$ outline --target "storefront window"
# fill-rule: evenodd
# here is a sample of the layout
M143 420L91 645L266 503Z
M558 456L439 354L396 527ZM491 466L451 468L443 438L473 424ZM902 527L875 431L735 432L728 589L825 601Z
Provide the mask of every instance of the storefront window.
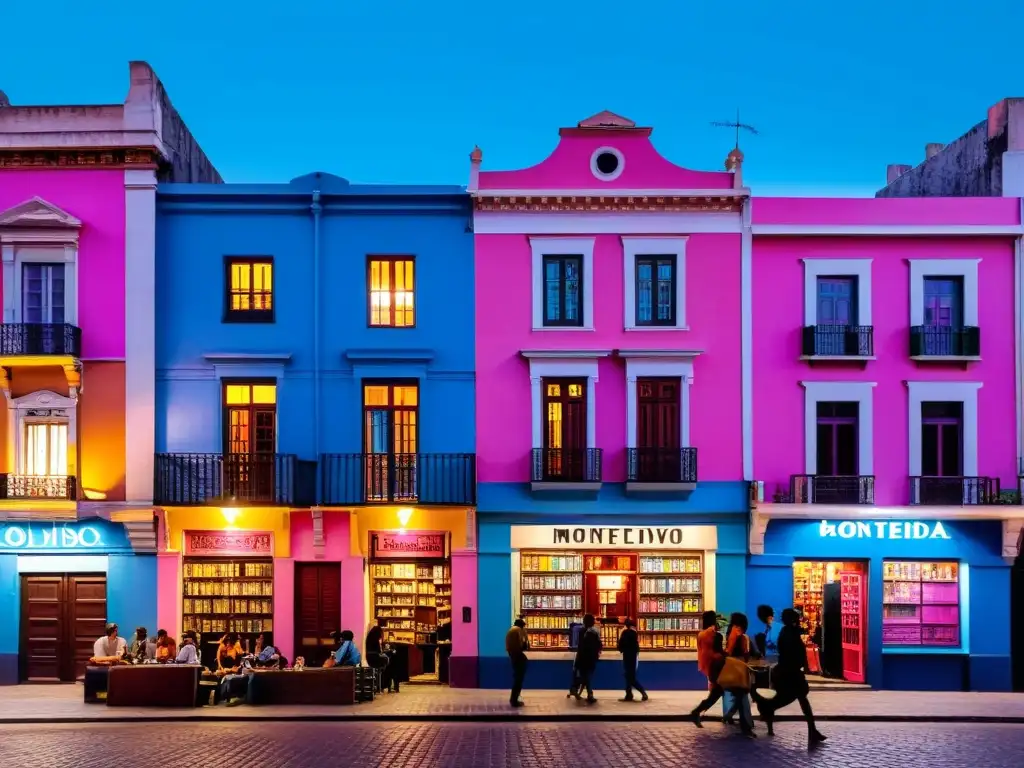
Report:
M953 562L884 561L883 566L883 645L896 646L930 646L955 647L960 644L959 563Z
M273 630L273 560L220 560L195 558L185 560L183 568L183 629L196 631L203 634L220 634L233 632L254 640L257 633Z
M570 649L582 629L582 615L589 613L595 616L605 646L613 649L626 618L635 618L642 649L695 651L703 603L703 557L700 553L560 552L521 552L519 609L525 618L532 649Z

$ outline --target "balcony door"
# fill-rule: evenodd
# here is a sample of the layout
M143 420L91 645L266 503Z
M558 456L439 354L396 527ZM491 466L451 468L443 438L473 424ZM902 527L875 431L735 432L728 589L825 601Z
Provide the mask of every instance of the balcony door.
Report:
M818 402L817 407L816 440L816 473L812 483L811 503L857 503L863 500L864 494L859 477L859 404L855 402Z
M922 407L921 444L921 474L924 479L921 484L921 504L947 504L978 503L976 499L969 498L977 494L977 486L966 484L963 478L963 407L961 402L923 402Z
M953 355L962 354L962 334L957 333L963 329L963 284L961 279L953 277L925 277L924 282L924 310L923 319L925 327L924 352L928 355Z
M838 356L857 353L847 351L847 339L850 328L857 325L856 282L855 277L819 277L817 284L817 323L816 354Z
M418 449L418 385L413 382L376 382L363 384L363 397L365 473L365 497L367 501L416 501L418 497L417 459Z
M547 379L543 380L544 400L543 473L545 480L583 480L586 474L587 460L587 380L583 378Z
M26 419L22 423L22 451L19 457L19 471L17 475L8 478L8 497L13 498L68 498L68 423L64 421L39 421Z
M242 500L273 500L275 496L275 469L277 440L276 383L242 383L234 382L224 384L224 417L225 431L223 488L225 495Z
M661 379L651 378L637 378L637 391L636 479L640 482L681 482L680 388L682 381L678 378Z
M36 324L63 324L65 320L65 265L61 263L23 263L22 268L22 322Z

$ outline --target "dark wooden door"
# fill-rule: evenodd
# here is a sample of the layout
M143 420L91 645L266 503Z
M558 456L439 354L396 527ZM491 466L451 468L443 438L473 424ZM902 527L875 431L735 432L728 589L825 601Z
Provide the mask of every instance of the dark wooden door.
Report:
M295 563L295 656L304 656L307 666L321 666L331 652L332 646L331 633L340 629L341 578L340 563ZM352 630L359 635L363 628L357 627Z
M50 575L23 575L21 582L21 632L19 656L21 679L34 682L74 681L84 675L85 666L92 653L94 641L103 635L106 621L106 575Z
M587 379L544 379L544 455L543 459L545 479L579 481L584 479L587 463L586 455L587 443Z
M680 393L681 380L677 378L664 379L638 378L637 386L637 479L642 482L679 482L681 474Z

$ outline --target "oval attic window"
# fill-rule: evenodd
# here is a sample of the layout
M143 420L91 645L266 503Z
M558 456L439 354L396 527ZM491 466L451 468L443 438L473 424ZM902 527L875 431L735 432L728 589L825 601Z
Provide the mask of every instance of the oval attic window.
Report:
M619 151L611 147L601 147L594 152L591 157L591 170L594 176L603 181L611 181L619 177L623 171L624 159Z

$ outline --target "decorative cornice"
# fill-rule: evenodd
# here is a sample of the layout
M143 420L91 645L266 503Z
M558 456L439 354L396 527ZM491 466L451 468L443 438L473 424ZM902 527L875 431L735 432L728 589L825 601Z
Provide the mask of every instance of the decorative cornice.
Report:
M739 212L742 207L742 197L738 197L733 190L716 193L686 196L666 195L610 195L600 193L564 196L560 195L523 195L489 194L484 191L478 192L473 205L477 211L502 212L589 212L597 213L614 212L715 212L732 213Z
M521 350L520 355L524 358L529 360L540 359L592 359L608 357L612 354L612 350L608 349L602 350L549 350Z
M0 149L0 169L78 169L157 168L160 160L157 150L152 148L108 148L27 150L26 149Z

